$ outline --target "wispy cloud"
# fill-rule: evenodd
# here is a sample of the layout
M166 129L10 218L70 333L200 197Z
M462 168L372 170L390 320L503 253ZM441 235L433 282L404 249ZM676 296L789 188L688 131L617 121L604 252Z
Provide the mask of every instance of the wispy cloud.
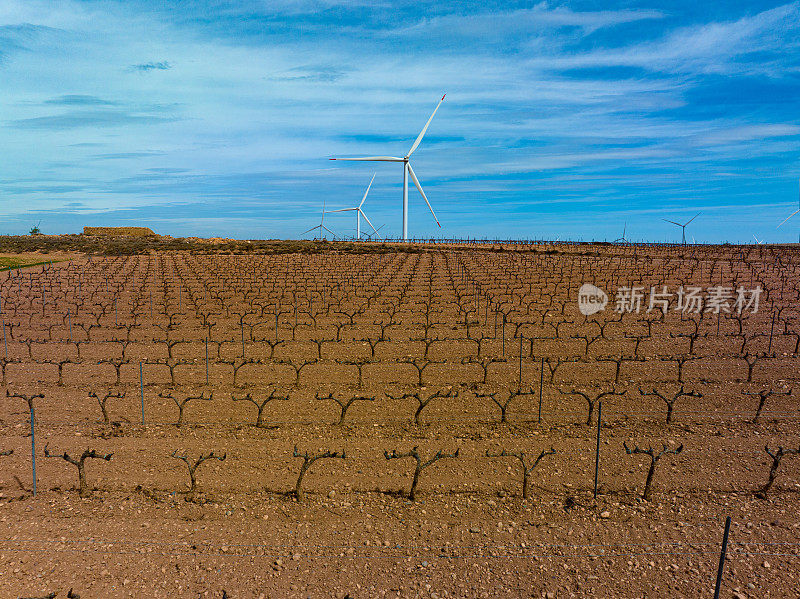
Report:
M130 70L138 72L147 72L157 70L168 70L172 68L172 66L169 62L165 61L161 61L159 62L150 62L137 64L130 67Z
M651 71L700 74L715 73L752 73L775 74L781 60L797 64L797 57L786 55L787 49L800 47L800 39L795 35L800 27L800 4L795 2L741 18L719 22L695 24L677 28L659 39L608 48L599 48L590 51L531 60L529 64L548 69L587 68L618 66L638 67Z
M30 47L41 41L43 38L50 37L61 32L58 29L42 25L37 25L29 23L9 24L3 24L0 21L0 64L4 63L14 54L19 52L28 51Z
M342 79L351 69L329 65L310 66L304 66L292 67L282 74L278 74L268 77L269 80L276 81L305 81L325 83L331 83Z
M607 213L624 214L631 227L655 237L660 231L649 226L651 207L680 216L700 203L718 214L705 224L708 237L729 238L731 231L724 218L738 206L764 206L752 216L767 223L788 195L795 198L800 125L795 108L800 88L800 4L738 7L678 0L663 11L637 0L586 10L571 2L538 3L429 0L386 3L314 0L280 0L270 3L199 0L181 3L6 0L0 4L0 147L4 148L4 170L20 176L0 183L5 198L0 215L23 231L28 212L36 209L66 231L87 212L114 223L154 215L164 232L233 234L246 237L292 235L315 224L321 196L338 207L349 206L375 171L379 174L370 194L370 218L398 235L400 173L396 166L327 162L335 155L392 154L406 152L443 92L449 94L415 156L415 170L449 234L546 234L542 227L560 227L562 236L600 236ZM440 233L411 188L412 231ZM496 209L492 224L481 217L487 204ZM73 220L57 218L66 208L74 211Z
M646 20L661 19L665 15L660 11L649 9L629 9L594 11L575 11L565 6L551 7L544 1L531 8L516 9L468 14L451 14L422 19L412 25L390 31L390 36L407 37L425 36L433 39L449 39L453 36L499 40L508 35L522 35L529 38L549 30L560 29L578 29L585 35L600 29Z
M47 104L67 106L111 106L118 105L118 102L114 102L102 99L98 97L90 95L72 94L74 95L64 95L46 100L44 103Z
M84 111L73 111L61 114L35 117L11 121L10 126L18 129L39 130L50 130L54 131L90 127L120 127L134 125L149 125L172 122L178 119L172 117L134 114L118 110L108 111L82 110Z
M750 125L721 129L704 134L698 136L697 143L701 145L718 145L755 140L761 142L774 138L787 137L800 137L800 126L787 124L766 124L764 125Z
M166 153L159 151L141 151L139 152L128 152L108 153L92 155L92 158L102 160L120 160L142 158L164 155Z

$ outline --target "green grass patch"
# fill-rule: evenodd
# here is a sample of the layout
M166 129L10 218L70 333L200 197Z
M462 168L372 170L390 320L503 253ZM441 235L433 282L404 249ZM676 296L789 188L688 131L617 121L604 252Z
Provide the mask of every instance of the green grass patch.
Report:
M48 264L52 262L60 262L60 260L50 260L36 261L29 259L14 257L0 257L0 272L26 267Z

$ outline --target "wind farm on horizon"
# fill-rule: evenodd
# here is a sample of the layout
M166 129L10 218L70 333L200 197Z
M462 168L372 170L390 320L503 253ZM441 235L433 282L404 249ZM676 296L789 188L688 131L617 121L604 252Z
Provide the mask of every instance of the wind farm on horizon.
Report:
M376 176L374 172L358 206L325 210L325 198L323 202L320 224L303 231L300 235L304 235L317 230L320 238L327 238L326 232L333 239L344 239L358 241L390 238L379 236L379 231L385 227L385 223L376 228L367 216L363 208ZM443 94L429 118L406 154L402 157L382 155L351 157L331 157L330 161L373 162L383 162L402 163L402 209L401 234L395 241L409 241L409 212L408 181L409 177L425 202L437 226L441 229L442 225L436 214L411 165L410 159L423 140L437 112L445 99L447 94ZM325 214L355 212L355 235L339 235L325 225ZM685 222L664 218L660 220L681 228L681 245L687 245L686 227L703 213L699 210L695 215ZM610 242L617 244L626 244L637 243L626 237L627 221L623 228L622 235ZM783 220L776 228L780 227L800 212L800 196L798 196L798 208ZM760 245L766 243L766 239L752 233L755 243ZM372 231L362 233L361 222L362 216ZM691 244L697 244L695 237L691 236ZM556 241L561 239L563 235L558 235ZM596 241L609 242L605 239Z
M441 229L441 225L410 163L410 158L421 143L434 117L445 98L444 93L435 108L409 150L403 157L383 156L349 157L329 158L333 161L380 162L394 162L403 164L402 189L402 239L405 241L409 239L408 232L408 216L409 212L408 199L408 178L410 177L415 186L427 205L437 224ZM354 211L356 212L356 234L355 239L360 240L361 235L360 219L362 215L373 230L373 235L377 235L378 231L367 218L362 208L375 177L374 173L360 204L354 208L346 208L328 211L328 213ZM330 230L323 227L323 223L304 232L305 234L313 230ZM325 213L323 207L323 220Z

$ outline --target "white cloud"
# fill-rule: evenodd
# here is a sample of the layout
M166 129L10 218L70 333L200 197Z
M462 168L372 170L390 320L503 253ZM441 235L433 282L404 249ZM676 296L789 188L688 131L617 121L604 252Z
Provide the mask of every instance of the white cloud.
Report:
M393 29L388 35L395 37L410 37L423 36L433 39L440 38L449 39L455 36L462 36L476 38L488 37L501 40L506 36L514 34L523 34L527 37L550 30L561 28L576 28L587 34L600 29L643 20L659 19L664 16L661 11L646 9L630 9L577 12L563 6L551 7L544 1L531 8L475 14L457 14L424 18L414 25Z
M100 210L117 204L132 207L168 202L169 196L196 195L205 183L222 196L228 184L236 197L279 191L284 201L316 208L318 194L302 191L319 187L318 171L331 155L406 152L442 92L449 94L416 158L415 168L427 190L471 189L499 195L504 188L518 194L507 202L525 202L525 193L537 185L523 175L534 173L559 180L566 197L593 176L618 177L617 187L642 185L643 172L700 168L711 159L710 172L727 172L743 148L754 158L779 154L799 134L797 125L765 108L757 120L737 114L680 118L681 110L692 110L686 95L708 73L780 73L794 57L751 59L752 52L777 53L798 43L797 3L726 21L669 29L658 10L579 11L543 4L525 10L441 16L387 32L365 25L353 35L317 35L304 39L241 43L127 3L113 5L9 0L0 4L0 26L26 23L52 28L52 38L27 38L25 51L13 51L2 68L0 144L8 150L3 166L30 183L0 180L0 188L15 187L14 200L4 209L23 214L32 204L86 200L87 209ZM597 41L590 50L577 53L575 44L591 34L632 23L648 27L649 39L610 47ZM352 165L327 172L334 191L361 181L364 170ZM573 68L637 66L640 75L580 77ZM265 3L261 10L302 14L320 4L300 1L274 5ZM385 170L386 192L391 197L399 177ZM433 41L457 37L462 41L440 50ZM135 73L130 65L170 65ZM443 197L459 202L458 192Z
M768 124L764 125L748 125L723 129L719 129L706 134L700 135L697 141L698 145L717 145L747 141L763 141L770 138L794 136L800 136L800 126L783 124Z
M610 49L603 48L589 52L535 59L530 61L530 65L545 69L581 68L620 66L638 67L652 71L704 74L709 73L739 73L743 72L775 74L777 66L773 61L765 61L763 56L748 60L748 55L766 52L784 53L790 48L800 46L800 38L796 35L800 22L800 6L795 2L732 21L686 26L669 33L661 39Z

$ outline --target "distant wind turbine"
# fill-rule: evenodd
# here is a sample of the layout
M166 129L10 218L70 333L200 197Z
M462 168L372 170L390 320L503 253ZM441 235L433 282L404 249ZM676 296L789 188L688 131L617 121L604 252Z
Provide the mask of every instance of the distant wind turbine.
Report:
M622 236L614 241L614 243L618 243L620 242L625 243L628 241L625 236L627 223L624 223L623 232Z
M365 233L365 234L370 241L372 240L373 236L377 235L381 229L385 227L385 224L383 224L380 226L370 234L371 233ZM378 239L382 239L379 236Z
M701 214L699 211L697 214L684 224L673 221L666 219L661 219L667 222L673 224L682 228L682 244L686 246L686 237L685 233L686 227L689 224Z
M778 228L781 226L795 215L799 213L800 211L800 193L799 191L798 202L799 205L798 209L791 214L775 228Z
M319 229L319 237L322 238L324 237L323 230L328 232L335 238L336 236L334 232L327 228L324 224L325 204L325 199L323 195L323 198L321 220L320 224L305 231L300 235L304 235L314 230Z
M445 97L446 93L441 99L423 128L408 152L404 157L380 156L374 156L351 158L332 158L329 160L358 161L397 162L403 162L403 199L402 222L402 233L404 241L408 239L408 178L409 176L428 206L440 229L441 225L409 162L411 156L420 144L429 126Z
M362 207L366 199L376 174L374 174L368 186L360 203L357 207L333 210L327 211L327 213L331 213L352 211L356 211L356 239L361 240L361 225L360 220L362 215L375 233L377 231L363 211Z
M764 242L764 240L759 240L753 233L753 237L758 245L763 244Z

